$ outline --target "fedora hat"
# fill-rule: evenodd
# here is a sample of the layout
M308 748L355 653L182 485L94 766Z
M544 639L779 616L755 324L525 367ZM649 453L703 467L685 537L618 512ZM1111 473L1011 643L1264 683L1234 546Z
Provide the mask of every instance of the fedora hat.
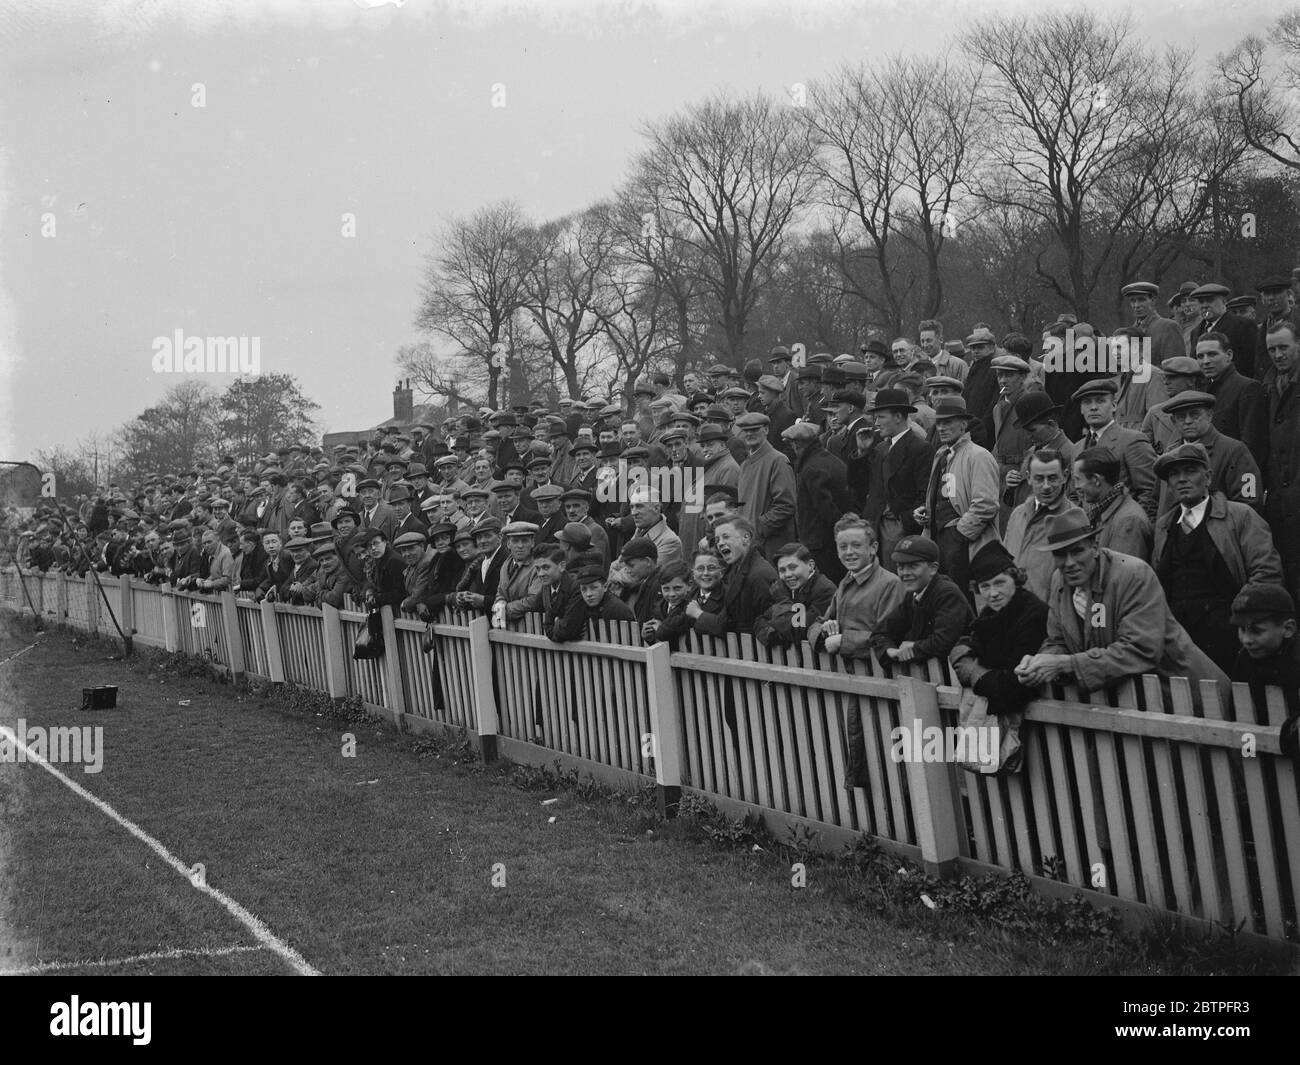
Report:
M1062 513L1048 517L1044 525L1045 541L1035 548L1040 551L1053 551L1062 549L1072 544L1095 536L1098 531L1088 520L1086 515L1080 508L1072 508Z

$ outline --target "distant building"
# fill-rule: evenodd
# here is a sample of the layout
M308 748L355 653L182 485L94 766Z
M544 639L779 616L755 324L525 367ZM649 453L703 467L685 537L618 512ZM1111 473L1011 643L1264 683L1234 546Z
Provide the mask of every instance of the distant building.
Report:
M437 425L449 414L449 407L442 404L414 404L414 395L408 380L398 382L393 392L393 416L367 429L326 433L323 438L323 447L328 450L339 444L359 444L371 438L375 430L393 426L407 428L422 421Z

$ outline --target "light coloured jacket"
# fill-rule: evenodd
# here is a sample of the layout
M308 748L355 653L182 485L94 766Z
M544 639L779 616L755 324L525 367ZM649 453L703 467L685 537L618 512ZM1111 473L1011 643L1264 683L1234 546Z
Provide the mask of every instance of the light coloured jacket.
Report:
M1001 490L997 461L989 451L971 442L968 434L964 434L952 448L945 479L951 487L950 500L959 516L950 522L968 542L969 555L973 556L985 544L1000 539L997 528ZM938 539L931 514L925 533L930 539ZM938 464L947 448L941 447L935 453L934 463Z

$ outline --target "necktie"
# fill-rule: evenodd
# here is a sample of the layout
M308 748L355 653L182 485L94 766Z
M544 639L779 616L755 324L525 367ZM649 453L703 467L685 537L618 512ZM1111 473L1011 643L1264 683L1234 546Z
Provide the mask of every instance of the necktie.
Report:
M937 455L932 473L931 480L927 493L927 505L931 521L933 522L940 494L944 476L947 468L951 452L948 447L943 447Z
M1180 522L1180 526L1184 533L1191 534L1195 528L1192 511L1184 506Z
M1088 448L1095 448L1098 444L1099 438L1097 432L1094 430L1090 430L1088 434L1087 445Z

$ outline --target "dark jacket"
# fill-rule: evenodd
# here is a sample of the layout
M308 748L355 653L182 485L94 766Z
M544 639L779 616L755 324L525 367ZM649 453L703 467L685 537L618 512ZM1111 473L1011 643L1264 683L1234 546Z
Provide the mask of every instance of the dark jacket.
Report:
M543 629L548 637L557 643L583 638L588 618L586 606L581 596L576 579L568 573L562 573L557 587L553 589L549 586L543 587L539 594L539 605L544 616Z
M704 612L701 617L719 614L723 608L723 590L721 585L703 597L697 588L695 593L682 604L682 610L665 614L660 623L656 636L658 641L674 644L684 633L696 627L696 620L685 613L685 605L692 601L698 602Z
M1024 686L1015 675L1014 670L1024 656L1036 654L1046 637L1047 604L1022 586L1000 612L985 607L973 622L970 632L952 651L951 658L958 680L989 700L989 713L999 715L1020 711L1036 695L1036 689Z
M799 541L811 551L816 552L834 545L833 527L842 515L855 507L847 483L847 469L844 462L827 452L819 442L814 441L794 461L796 488L796 528Z
M913 510L924 505L935 450L917 434L909 429L891 449L887 441L882 441L873 449L868 478L868 493L863 516L876 527L887 512L899 520L906 535L917 535L922 531L913 518Z
M448 597L454 593L466 571L466 561L453 549L437 556L433 569L425 603L429 611L436 616L447 604Z
M696 631L709 635L720 636L729 632L752 633L759 619L772 603L771 583L777 579L775 569L754 547L739 564L729 567L723 583L723 605L720 613L703 613L695 620Z
M836 591L836 584L823 574L814 572L814 576L793 594L780 578L769 587L774 602L759 618L753 632L755 639L766 646L795 646L806 639L809 627L826 613Z
M1267 448L1267 410L1262 387L1259 381L1243 375L1231 364L1218 380L1207 383L1205 390L1216 397L1212 423L1219 432L1242 442L1258 462L1263 460Z
M947 657L962 635L972 628L974 614L965 596L953 581L943 574L937 574L923 594L919 605L914 593L908 592L901 603L883 620L881 629L872 637L872 646L883 662L887 650L913 640L916 660L934 657Z
M509 556L508 550L503 546L498 548L490 560L487 569L486 576L483 575L482 558L476 558L466 569L457 590L482 595L485 602L485 609L489 610L496 597L502 569Z
M1239 317L1230 311L1225 311L1218 321L1211 323L1202 322L1197 325L1192 335L1190 354L1194 357L1196 345L1206 332L1215 331L1220 332L1228 337L1232 349L1233 363L1238 372L1246 376L1252 376L1256 368L1256 339L1258 326Z
M406 567L390 546L386 545L385 552L380 559L367 559L365 569L366 578L364 591L374 595L374 607L377 609L387 605L397 611L406 595L404 572Z
M1279 686L1285 701L1287 718L1281 729L1280 742L1284 754L1294 760L1300 760L1300 636L1294 636L1283 642L1277 654L1263 659L1254 659L1243 648L1239 651L1232 673L1232 680L1250 684L1253 701L1258 708L1266 705L1265 687Z

